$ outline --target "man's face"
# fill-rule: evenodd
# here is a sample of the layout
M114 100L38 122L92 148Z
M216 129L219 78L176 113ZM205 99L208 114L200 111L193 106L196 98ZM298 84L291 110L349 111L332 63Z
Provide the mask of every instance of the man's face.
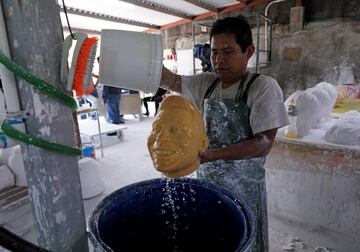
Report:
M233 83L241 79L246 71L247 65L249 59L252 55L254 51L253 45L249 46L243 54L240 45L236 43L235 34L217 34L212 37L211 42L211 62L214 68L216 73L224 82Z
M199 160L200 146L201 141L204 136L200 132L197 128L191 113L185 109L169 107L168 108L160 110L158 115L153 124L153 129L148 139L148 148L155 167L159 171L163 172L170 177L178 177L176 176L171 176L171 173L175 174L183 169L186 169L194 163Z

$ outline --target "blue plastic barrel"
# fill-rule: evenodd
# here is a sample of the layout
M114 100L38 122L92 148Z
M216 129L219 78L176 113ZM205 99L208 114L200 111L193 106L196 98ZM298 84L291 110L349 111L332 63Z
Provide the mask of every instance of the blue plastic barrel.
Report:
M89 222L89 232L91 241L96 251L116 251L127 252L146 251L169 252L178 251L187 252L194 251L199 252L203 251L210 252L236 252L249 251L256 236L256 223L252 213L241 199L236 198L231 192L220 187L200 180L187 178L174 180L156 179L139 182L119 189L103 199L94 210Z

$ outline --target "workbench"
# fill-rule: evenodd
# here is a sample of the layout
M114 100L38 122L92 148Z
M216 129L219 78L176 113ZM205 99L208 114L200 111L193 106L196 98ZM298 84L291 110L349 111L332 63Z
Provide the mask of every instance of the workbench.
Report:
M333 248L341 249L341 251L357 251L360 247L360 147L330 144L318 139L295 139L285 138L280 132L277 136L265 163L268 198L268 212L272 219L276 219L285 225L292 226L294 234L302 235L302 239L314 240L328 244Z

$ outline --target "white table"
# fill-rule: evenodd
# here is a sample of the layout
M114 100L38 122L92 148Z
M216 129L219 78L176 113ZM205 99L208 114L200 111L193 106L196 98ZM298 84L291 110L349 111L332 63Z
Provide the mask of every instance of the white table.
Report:
M105 118L101 116L99 116L98 110L95 108L81 108L77 110L77 114L79 115L93 112L97 112L97 120L93 120L89 119L78 120L78 124L80 133L82 135L89 138L92 143L94 143L94 137L99 136L101 153L102 157L104 156L103 151L102 134L107 134L116 132L119 139L122 139L123 135L122 129L123 130L127 128L126 126L125 126L113 124L106 122Z

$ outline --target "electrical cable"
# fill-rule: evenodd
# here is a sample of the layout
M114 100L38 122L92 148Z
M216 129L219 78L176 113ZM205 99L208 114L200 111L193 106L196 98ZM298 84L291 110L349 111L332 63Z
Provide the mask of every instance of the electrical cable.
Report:
M72 38L74 39L72 40L76 40L77 39L75 35L73 34L69 21L67 12L64 0L62 0L63 6L64 11L65 15L69 30L70 33Z
M5 248L11 251L32 252L49 252L49 251L43 248L37 246L18 236L3 227L0 226L0 244Z

